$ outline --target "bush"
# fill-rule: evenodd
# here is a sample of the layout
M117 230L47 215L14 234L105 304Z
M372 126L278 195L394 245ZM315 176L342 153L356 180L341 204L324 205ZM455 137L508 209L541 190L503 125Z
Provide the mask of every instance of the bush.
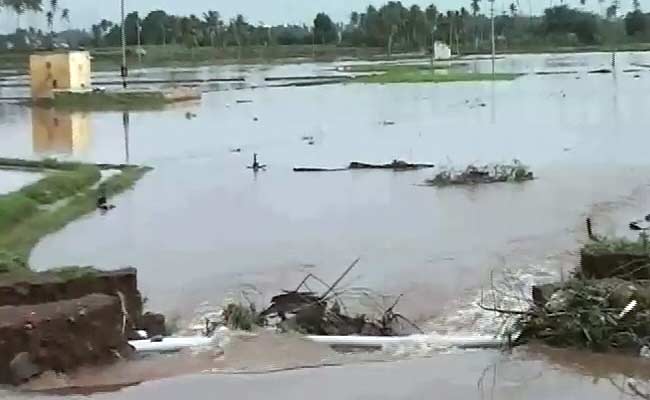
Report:
M6 232L17 223L35 214L38 210L38 205L35 201L20 193L11 193L11 194L0 196L0 232Z
M25 260L18 256L4 251L0 251L0 273L4 273L19 270L28 270L28 266Z

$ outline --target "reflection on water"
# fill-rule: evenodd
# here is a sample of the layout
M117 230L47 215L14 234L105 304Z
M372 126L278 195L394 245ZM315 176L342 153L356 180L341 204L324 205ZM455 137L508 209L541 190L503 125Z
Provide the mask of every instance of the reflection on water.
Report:
M80 155L87 151L90 144L90 124L89 115L84 112L75 112L63 111L52 108L40 108L36 107L32 109L32 126L33 148L34 153L38 155L51 155L56 154L75 155Z

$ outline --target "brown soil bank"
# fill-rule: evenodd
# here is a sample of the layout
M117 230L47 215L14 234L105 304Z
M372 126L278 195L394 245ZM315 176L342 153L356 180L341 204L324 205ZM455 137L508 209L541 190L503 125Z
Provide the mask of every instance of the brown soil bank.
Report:
M105 364L129 355L130 351L126 338L122 333L123 322L120 302L117 297L100 294L92 294L78 299L53 302L35 305L0 307L0 383L20 384L45 371L68 372L82 365L98 365Z
M32 305L55 301L76 299L86 295L96 293L114 296L123 296L126 310L128 315L127 327L134 328L143 310L142 297L137 286L137 272L133 267L114 271L99 271L91 269L79 269L75 271L69 271L71 276L66 278L64 274L39 274L34 278L27 281L0 281L0 306L9 306Z
M70 372L83 365L103 365L130 355L128 339L133 337L136 329L143 329L156 334L165 334L164 317L153 314L143 314L143 301L137 286L137 270L130 268L108 272L85 268L79 269L58 270L56 274L48 273L38 274L25 281L0 281L0 384L20 384L41 373L50 370L61 373Z

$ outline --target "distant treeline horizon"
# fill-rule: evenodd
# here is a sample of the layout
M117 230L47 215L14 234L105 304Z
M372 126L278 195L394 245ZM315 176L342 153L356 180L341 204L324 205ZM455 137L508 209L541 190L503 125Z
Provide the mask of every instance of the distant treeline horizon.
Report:
M142 16L137 12L130 12L125 19L126 40L128 45L164 45L173 44L191 47L211 47L328 44L358 47L384 47L388 52L430 49L434 41L446 42L456 53L483 50L491 45L491 6L495 4L487 0L471 0L467 6L454 10L441 11L433 4L423 8L417 5L406 6L400 1L391 1L378 8L370 5L361 11L351 11L349 19L343 22L334 22L327 13L318 13L311 24L262 25L249 23L242 14L226 21L218 11L210 10L199 16L195 15L182 16L169 14L163 10L156 10ZM520 8L520 1L512 2L507 11L494 16L494 31L499 48L521 47L597 45L617 43L650 42L650 15L642 11L638 0L632 0L633 11L619 16L620 2L616 0L609 4L599 1L603 13L584 11L585 2L594 0L578 0L575 5L565 4L547 8L542 15L530 15ZM80 31L79 44L89 47L112 47L121 45L121 23L104 19L93 25L90 32ZM32 29L17 29L14 37L16 44L37 42L39 38L56 36L54 28L58 20L69 22L75 10L59 9L57 0L50 0L49 9L45 14L50 32ZM44 10L40 0L0 0L0 8L13 9L17 15L28 10ZM20 40L19 36L24 36L28 40Z

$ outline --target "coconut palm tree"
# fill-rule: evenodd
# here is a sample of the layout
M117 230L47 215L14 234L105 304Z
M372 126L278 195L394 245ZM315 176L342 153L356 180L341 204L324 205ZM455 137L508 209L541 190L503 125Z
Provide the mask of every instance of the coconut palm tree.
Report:
M67 23L69 29L70 21L70 11L68 8L64 8L61 13L61 15L60 17L62 21Z

